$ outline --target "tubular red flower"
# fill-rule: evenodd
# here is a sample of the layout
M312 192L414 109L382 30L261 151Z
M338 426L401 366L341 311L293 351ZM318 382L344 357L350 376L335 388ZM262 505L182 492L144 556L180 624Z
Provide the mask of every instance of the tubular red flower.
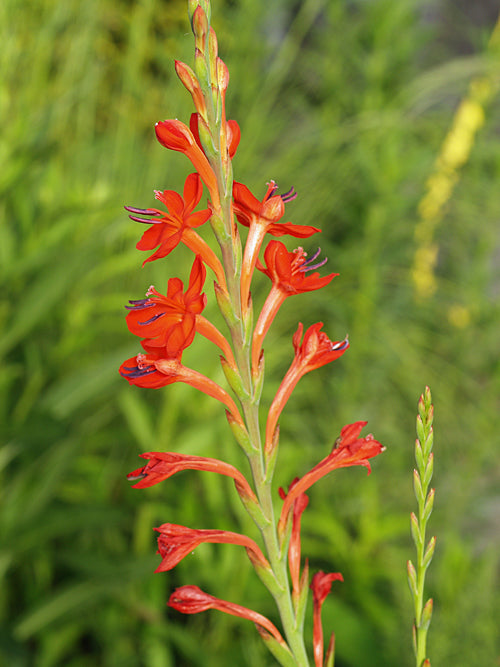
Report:
M200 179L198 174L192 173L186 179L182 198L177 192L169 190L155 192L155 197L167 207L168 213L153 208L145 209L130 207L125 207L132 215L128 216L135 221L152 225L143 235L136 246L140 250L151 250L158 247L156 251L145 260L142 264L167 256L181 242L202 258L205 263L213 270L220 284L225 287L225 278L222 264L210 246L193 230L208 221L212 213L209 208L192 213L201 198L203 190ZM138 216L151 216L149 219Z
M293 595L296 599L300 594L300 571L301 549L301 538L300 534L301 526L301 517L308 504L309 500L308 496L304 492L294 499L293 508L292 529L288 553L289 568L293 587ZM279 488L279 496L284 500L286 498L286 494L282 488ZM295 478L290 485L289 492L300 479Z
M191 614L199 613L211 609L215 609L231 615L237 616L251 621L264 628L282 645L286 646L285 642L276 627L267 618L256 612L245 607L223 600L214 597L202 591L196 586L188 585L176 589L170 597L168 604L171 607L182 613Z
M201 315L206 303L206 296L201 293L205 279L206 271L199 254L194 261L187 290L183 292L184 287L182 281L177 278L173 278L168 281L167 296L162 295L152 285L148 290L145 299L129 301L131 305L125 307L130 311L126 318L129 330L136 335L148 337L150 347L163 347L167 336L171 336L172 327L185 327L187 320L190 324L192 337L195 331L206 337L218 346L224 354L231 365L236 368L234 357L228 341L214 325ZM194 320L194 329L191 328ZM187 341L190 345L191 340Z
M295 198L296 194L293 189L283 195L276 195L277 187L274 181L270 181L266 194L262 201L258 200L245 185L235 182L233 186L233 206L235 214L240 223L250 228L245 247L242 266L241 283L241 297L243 310L247 308L250 286L254 269L263 240L266 233L276 236L290 235L299 238L306 238L322 230L315 227L304 225L297 225L290 223L278 223L285 213L285 203Z
M155 572L162 572L172 569L186 556L202 543L226 543L244 546L251 557L251 561L269 570L270 565L255 542L245 535L223 530L198 530L174 524L166 523L154 529L159 532L158 541L158 550L162 558L162 562Z
M318 322L307 329L301 342L303 326L300 322L293 338L293 343L295 350L295 357L280 386L271 405L266 426L266 452L271 452L274 432L280 415L293 390L301 377L307 373L331 362L343 355L349 346L348 340L332 342L324 332L320 331L324 323Z
M173 327L181 325L186 318L195 319L204 310L206 303L206 295L201 293L205 279L206 273L201 257L197 254L192 267L188 287L185 294L183 282L178 278L171 278L168 282L167 296L161 295L152 285L148 290L145 299L130 301L131 306L125 307L130 311L126 318L127 325L132 334L151 339L150 345L161 347L165 345L165 334Z
M256 502L256 497L245 477L239 470L230 464L216 459L170 452L150 452L139 455L143 458L148 460L147 464L131 472L127 477L131 481L137 481L132 488L147 488L163 481L177 473L186 470L200 470L218 473L233 479L239 495L246 499Z
M369 434L362 438L358 437L362 428L368 423L360 421L343 427L340 436L336 441L330 454L322 460L291 487L284 501L278 526L278 531L280 535L284 534L286 524L292 505L297 497L304 492L320 479L335 469L357 465L366 466L369 473L371 469L368 459L372 458L386 449Z
M218 209L220 204L216 177L205 155L198 145L191 131L185 124L178 120L170 119L156 123L155 130L158 141L166 148L184 153L190 160L203 181L207 187L209 191L213 206Z
M320 250L307 260L307 255L301 247L290 253L283 243L274 240L269 242L264 252L265 268L257 260L257 268L268 276L272 282L272 288L265 302L256 324L252 344L252 360L253 368L257 367L264 338L279 309L286 298L290 296L319 289L329 284L338 274L334 273L321 277L318 272L308 273L325 264L327 259L316 262Z
M310 588L313 590L313 640L315 667L323 667L323 631L321 619L321 610L324 602L331 589L333 581L343 581L343 577L341 573L330 573L326 574L320 570L313 577ZM330 640L329 653L332 649L332 640Z
M200 373L181 364L180 359L187 340L191 340L194 335L195 325L194 318L191 323L186 317L183 322L184 327L192 325L189 331L182 331L176 327L169 329L166 335L166 344L162 347L151 345L151 341L147 339L141 343L147 354L140 354L136 357L127 360L120 366L119 373L132 384L142 387L157 388L177 382L183 382L217 399L225 405L237 423L244 426L242 418L235 403L228 393L214 381Z

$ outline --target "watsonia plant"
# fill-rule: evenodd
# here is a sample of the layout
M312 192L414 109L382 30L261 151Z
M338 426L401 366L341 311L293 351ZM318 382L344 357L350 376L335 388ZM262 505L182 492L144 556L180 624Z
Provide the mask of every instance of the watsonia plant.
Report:
M128 475L138 489L162 482L181 470L211 471L232 478L241 502L260 532L260 545L250 536L229 531L192 528L169 523L156 527L161 561L157 572L168 571L201 543L228 543L245 547L251 565L276 602L284 635L268 618L242 605L215 597L193 585L181 586L170 595L169 606L187 615L213 609L253 621L267 647L281 665L310 665L303 630L309 586L313 592L313 651L315 667L334 665L334 633L330 637L325 657L321 609L334 581L343 579L341 573L316 572L309 585L309 565L301 563L301 517L308 504L307 489L337 468L360 465L370 469L369 460L385 449L372 435L360 435L367 422L360 421L343 426L330 452L309 471L291 481L287 490L273 488L273 477L279 453L279 419L297 383L307 373L339 359L349 348L348 338L332 342L319 321L305 328L300 321L292 339L294 357L270 405L260 410L260 400L264 379L264 340L280 308L287 298L327 287L337 274L320 275L316 270L326 263L317 250L310 258L301 246L290 252L281 241L267 238L287 236L306 240L321 231L317 227L282 222L287 204L297 197L294 188L281 195L275 182L271 180L261 201L243 184L233 180L232 162L241 136L237 121L226 119L226 93L230 79L227 67L217 54L217 37L210 25L211 9L209 0L189 0L188 9L195 41L194 69L177 60L176 73L191 95L195 108L188 125L176 119L156 123L156 138L166 148L183 153L196 170L186 178L182 195L172 190L155 191L155 198L164 208L128 208L131 219L148 226L136 247L151 252L144 263L164 259L182 242L194 255L187 288L177 276L169 279L166 295L150 285L144 298L130 301L127 325L132 333L141 337L142 352L121 364L120 373L133 385L154 389L178 382L186 383L223 403L230 429L249 462L251 480L228 462L196 455L154 451L141 455L148 463ZM228 388L182 363L182 355L199 333L217 347ZM225 334L203 315L208 296L203 292L207 269L214 275L214 295L229 332ZM260 313L254 318L251 290L255 269L268 276L272 284ZM209 221L221 252L216 253L198 231ZM237 222L248 229L244 245L241 240ZM205 190L208 195L207 208L197 209ZM275 516L275 503L282 499L280 511ZM258 256L263 249L263 264Z

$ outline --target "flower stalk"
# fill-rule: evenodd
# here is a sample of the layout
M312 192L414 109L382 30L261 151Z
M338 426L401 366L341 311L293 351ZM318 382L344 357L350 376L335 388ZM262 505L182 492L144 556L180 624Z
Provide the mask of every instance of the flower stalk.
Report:
M226 118L226 97L230 72L218 55L217 37L211 25L210 0L188 0L188 11L195 40L194 67L176 60L175 73L192 97L195 110L188 125L178 119L160 121L155 128L157 140L166 148L184 154L196 170L186 178L182 196L171 190L157 190L155 196L167 209L126 207L132 220L149 225L136 247L153 252L143 263L165 259L181 242L195 254L187 289L178 277L169 279L166 296L151 285L144 298L130 301L127 324L132 334L142 337L143 352L121 364L120 373L133 386L158 389L182 381L222 402L229 426L248 463L250 475L223 461L202 456L153 451L142 455L148 462L127 476L140 489L164 482L181 470L212 471L232 478L240 500L257 527L256 538L227 530L195 529L166 522L157 528L159 553L163 559L156 572L168 572L201 543L243 545L259 578L275 601L282 632L268 618L241 605L214 597L192 585L182 586L171 594L169 606L185 614L214 609L253 621L266 646L279 663L286 666L310 667L311 653L316 667L332 667L334 658L334 634L330 640L324 663L321 608L334 580L342 580L341 573L319 574L313 578L314 630L308 649L303 632L309 586L309 565L301 556L301 519L310 499L304 492L335 469L361 465L370 469L369 460L386 449L371 435L359 437L365 421L344 426L330 453L308 472L291 482L287 493L275 488L273 479L279 452L279 420L295 387L305 375L340 358L349 348L348 340L333 341L322 331L323 323L311 324L305 331L301 322L292 340L294 357L270 405L263 411L260 401L265 375L264 339L286 298L327 287L337 274L320 275L317 270L325 264L319 249L309 258L302 246L291 251L280 241L268 240L268 236L307 239L321 230L313 226L281 221L287 207L297 196L293 188L281 195L271 178L261 201L244 185L233 181L233 162L240 138L239 124ZM216 345L227 385L223 387L210 378L182 364L182 354L195 341L198 333ZM221 332L202 313L210 296L202 292L208 267L215 274L214 295L228 330ZM272 281L262 311L254 319L251 292L256 269ZM208 221L221 251L214 252L203 236ZM197 210L205 187L209 198L206 209ZM248 230L243 244L237 223Z

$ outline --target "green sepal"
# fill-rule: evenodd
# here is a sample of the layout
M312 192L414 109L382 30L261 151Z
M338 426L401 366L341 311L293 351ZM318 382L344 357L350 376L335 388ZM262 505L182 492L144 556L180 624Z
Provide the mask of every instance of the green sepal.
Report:
M218 306L221 313L229 328L236 326L239 322L239 318L235 314L230 298L226 290L220 287L219 283L214 283L214 290Z
M411 516L411 531L412 537L417 548L420 548L422 544L422 538L421 534L420 529L416 515L412 511Z
M414 469L413 474L413 480L414 490L415 496L419 504L423 503L425 498L424 495L420 475L416 469Z
M423 607L419 629L425 632L429 627L431 621L433 609L433 600L434 599L430 598Z
M413 596L417 596L417 574L414 566L411 560L407 560L407 566L408 584Z
M240 498L246 510L251 517L254 521L258 528L261 530L271 525L271 521L265 516L260 505L255 501L250 498L241 496L240 494Z
M329 645L327 651L325 660L324 667L334 667L335 657L335 635L333 631L330 637Z
M422 566L425 571L429 565L433 557L435 549L436 542L436 538L435 536L430 539L423 557Z
M422 521L425 526L429 517L432 512L434 502L435 490L431 489L428 494L425 503L422 515Z
M273 437L272 447L270 452L266 451L264 452L265 466L265 479L266 483L271 483L274 473L277 460L280 428L277 424Z
M214 143L212 135L208 124L201 115L198 115L198 130L201 143L204 151L208 159L212 161L217 159L219 151L217 149ZM212 215L211 220L215 217L217 216Z
M261 396L265 377L265 360L263 352L259 359L259 364L256 370L256 375L253 375L253 389L252 404L258 405L260 401Z
M283 595L284 589L279 584L271 567L265 567L259 562L254 559L250 550L246 549L254 568L258 576L264 585L275 598Z
M278 662L284 667L296 667L297 663L294 657L286 644L282 644L275 639L270 633L261 626L255 624L260 635L268 649Z
M197 77L201 87L204 92L208 89L210 83L209 78L209 72L204 53L200 49L196 48L195 50L194 63L194 71Z
M226 416L231 430L237 442L244 451L248 456L255 454L255 449L252 445L249 435L245 427L244 427L234 419L229 411L226 410Z
M434 458L432 452L431 452L428 458L424 473L423 480L423 488L427 489L432 478L433 474L433 462Z
M416 424L416 428L418 440L423 444L426 438L425 428L424 427L423 421L420 415L417 416Z
M240 374L237 368L235 368L222 356L220 356L220 360L223 371L229 385L238 398L242 401L248 398L249 395L245 388Z
M418 470L421 471L425 468L425 464L422 447L420 442L417 438L415 441L415 458Z
M302 633L307 604L309 589L309 566L307 558L300 578L299 587L300 592L297 598L293 599L295 615L295 627Z
M423 449L424 457L427 458L429 456L433 446L433 427L431 426L428 432L428 434L424 442L423 443Z
M253 335L253 307L251 297L249 294L249 301L246 308L244 308L245 313L243 322L244 336L244 344L249 345L252 339Z

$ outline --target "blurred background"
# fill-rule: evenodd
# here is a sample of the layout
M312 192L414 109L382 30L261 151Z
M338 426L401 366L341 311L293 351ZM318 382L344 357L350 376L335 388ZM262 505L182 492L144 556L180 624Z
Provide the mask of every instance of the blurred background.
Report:
M302 380L282 416L277 485L287 485L328 453L343 424L362 419L388 450L374 461L372 475L359 468L339 470L315 486L303 522L303 551L313 570L341 571L346 582L336 584L324 607L325 633L337 632L337 667L413 666L411 642L412 611L405 562L414 556L408 517L414 507L412 476L417 401L426 384L431 387L435 408L435 508L429 528L439 541L426 586L435 610L428 640L433 665L498 665L499 468L498 463L500 238L499 234L500 124L500 54L494 34L499 4L485 0L213 0L213 13L222 57L229 67L228 116L239 121L243 137L234 161L235 176L260 197L272 177L284 192L294 185L300 197L286 207L289 221L320 226L324 233L303 245L329 257L328 270L341 273L326 290L288 299L266 339L267 380L262 405L268 405L292 357L291 337L300 319L306 326L321 319L332 340L350 336L351 349L342 359ZM144 228L129 220L122 206L151 207L154 189L180 189L191 166L182 155L168 152L155 141L154 122L168 117L188 120L192 103L174 73L173 58L192 63L193 45L184 0L3 0L0 7L0 266L1 440L0 457L0 663L16 667L274 665L251 623L213 612L187 617L165 608L171 590L187 583L275 618L273 602L250 568L242 548L205 544L170 573L152 574L159 562L152 527L164 522L254 532L240 508L231 480L189 471L144 492L131 489L124 475L140 465L139 453L156 449L219 457L247 470L217 402L183 385L156 391L131 388L117 373L120 362L138 352L138 340L126 330L124 303L141 297L152 282L162 293L170 276L188 277L192 258L185 248L141 269L145 256L134 248ZM223 382L217 355L207 342L198 338L185 356L186 364ZM265 276L257 276L253 302L259 308L269 286ZM210 281L208 316L215 317Z

